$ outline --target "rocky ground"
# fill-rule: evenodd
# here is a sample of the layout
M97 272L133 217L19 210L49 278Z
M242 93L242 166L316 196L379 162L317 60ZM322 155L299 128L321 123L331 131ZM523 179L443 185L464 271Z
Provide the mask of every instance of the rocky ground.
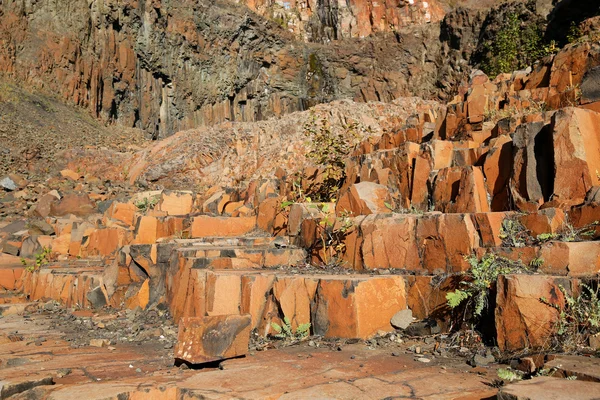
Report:
M600 9L544 0L506 3L487 10L489 0L467 10L472 1L356 1L341 5L311 0L280 6L278 2L186 1L74 1L65 10L50 2L0 3L0 314L0 399L162 399L229 398L596 399L600 382L600 288L600 127ZM497 74L509 57L517 71Z

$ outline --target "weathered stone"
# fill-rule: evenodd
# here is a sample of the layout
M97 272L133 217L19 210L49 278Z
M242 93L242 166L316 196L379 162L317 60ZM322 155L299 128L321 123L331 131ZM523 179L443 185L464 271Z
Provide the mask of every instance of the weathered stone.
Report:
M368 338L380 331L391 332L393 328L390 323L391 318L400 310L406 309L406 297L404 279L399 276L371 277L339 277L324 277L320 279L315 298L313 329L316 334L328 337L361 338Z
M552 306L544 303L541 299L560 308L564 307L565 298L559 287L560 284L567 289L571 288L568 279L549 276L531 275L508 275L498 277L496 305L495 313L498 345L501 350L514 351L525 349L542 349L548 346L555 328L555 324L559 317L559 311Z
M553 198L571 202L573 204L579 204L583 202L589 189L593 186L600 184L600 178L597 173L600 169L600 114L595 112L578 108L566 108L554 114L552 121L552 133L554 161L553 192Z
M473 212L489 212L490 210L487 198L487 191L484 178L480 168L476 167L455 167L443 169L439 172L435 182L435 187L433 195L433 201L437 210L450 213Z
M411 309L402 310L395 314L392 318L390 322L393 327L397 329L406 329L413 321L413 315Z
M365 269L382 269L389 268L415 270L420 269L421 265L416 240L416 229L417 217L409 214L379 215L375 214L365 217L360 226L363 238L362 247L362 253Z
M247 315L221 315L208 317L182 317L179 323L179 332L177 345L174 351L176 359L195 364L199 364L237 357L244 355L248 352L251 324L251 317Z
M86 216L94 213L97 211L94 203L92 202L87 194L73 194L67 194L61 198L58 202L53 202L50 206L50 211L49 215L56 216L63 216L71 214L78 216Z
M550 377L536 377L530 380L526 380L516 383L512 383L500 389L497 396L499 400L534 400L567 399L592 400L598 398L598 384L591 382L582 382Z
M365 215L381 213L388 213L394 209L394 202L391 197L387 186L382 185L371 182L361 182L351 186L347 192L342 194L336 206L336 212L339 214L345 212L355 216L360 215Z
M257 227L256 222L256 217L220 217L198 216L193 218L191 228L191 235L193 238L212 237L240 236L251 232Z

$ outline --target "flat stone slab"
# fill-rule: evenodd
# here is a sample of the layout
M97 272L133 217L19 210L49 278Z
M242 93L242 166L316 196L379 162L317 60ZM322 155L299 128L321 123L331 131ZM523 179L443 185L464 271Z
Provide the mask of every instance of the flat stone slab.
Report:
M598 383L547 377L540 377L508 385L500 390L497 396L498 400L596 400L600 398L600 384Z
M588 357L567 355L560 355L545 364L545 368L556 368L558 373L565 377L570 376L576 376L578 381L585 381L600 382L600 359L592 357ZM597 396L600 398L600 391Z

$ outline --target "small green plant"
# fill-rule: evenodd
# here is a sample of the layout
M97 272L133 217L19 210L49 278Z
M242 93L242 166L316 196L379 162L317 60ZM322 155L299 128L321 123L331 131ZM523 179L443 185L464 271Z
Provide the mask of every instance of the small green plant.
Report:
M323 253L323 261L326 266L339 263L339 261L334 262L332 261L337 260L337 256L345 252L346 249L345 238L355 226L350 213L343 212L334 218L326 217L322 218L318 225L319 229L319 235ZM323 207L322 212L327 214L329 205L325 204Z
M577 42L582 38L583 34L583 33L579 26L573 21L572 21L566 38L567 38L568 43L573 43Z
M532 64L535 61L547 55L556 53L559 49L554 41L545 43L543 39L543 32L542 28L538 23L523 21L517 13L512 12L505 16L503 20L503 24L493 38L488 39L484 44L484 48L485 56L481 66L482 70L487 74L493 77L501 73L506 73L521 69Z
M518 381L522 379L522 374L520 371L516 371L512 369L510 367L508 368L501 368L497 370L497 373L498 377L504 381L512 382L514 381Z
M521 263L515 262L491 253L488 253L480 259L473 255L464 258L469 262L470 268L464 275L465 279L460 282L461 288L457 289L453 292L449 292L446 296L448 306L453 309L463 305L465 306L465 313L470 313L469 319L477 319L481 317L488 303L488 297L491 290L495 285L499 275L526 272L529 270Z
M161 197L157 196L149 196L142 198L142 199L135 202L135 205L141 213L145 213L150 210L154 209L154 208L158 203Z
M600 333L600 300L598 294L598 289L593 289L588 285L582 283L580 292L576 295L572 295L561 285L558 286L565 299L565 304L562 308L557 304L551 303L545 298L540 298L541 302L556 309L559 313L559 318L555 327L556 332L555 345L558 345L566 351L571 351L587 344L590 336Z
M299 341L304 339L309 336L311 325L310 323L305 323L298 325L297 329L294 331L292 327L290 319L288 317L284 317L283 325L280 325L274 322L271 322L271 326L276 333L273 337L287 341Z
M528 240L530 237L529 233L522 223L516 217L512 216L504 219L501 226L499 238L502 240L502 245L505 247L523 247L528 244Z
M21 262L25 267L28 272L33 272L36 270L49 263L51 255L51 248L43 247L42 251L35 255L35 260L33 264L29 264L25 258L21 258Z
M318 122L315 114L311 114L311 118L304 126L304 134L309 140L310 151L306 156L317 165L322 166L319 176L315 177L315 181L307 190L308 194L312 196L314 201L321 202L327 202L336 197L343 181L345 177L345 172L346 158L354 149L358 143L360 137L357 131L357 124L346 125L341 132L334 132L328 118L323 118Z

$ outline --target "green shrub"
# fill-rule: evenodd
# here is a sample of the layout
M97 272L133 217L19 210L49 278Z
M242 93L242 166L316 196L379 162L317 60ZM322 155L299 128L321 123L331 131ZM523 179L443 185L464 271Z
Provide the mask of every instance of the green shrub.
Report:
M555 42L545 43L543 39L543 30L541 26L533 22L522 21L517 13L512 12L505 17L502 25L493 38L484 43L485 59L481 65L481 69L490 76L494 77L501 73L507 73L524 68L530 65L535 61L547 55L556 53L558 49Z
M527 272L528 268L519 262L515 262L491 253L487 253L480 260L474 255L465 258L470 265L470 269L463 274L465 279L460 282L461 288L457 289L453 292L447 293L446 297L448 306L453 309L461 306L465 306L465 319L476 320L481 317L488 304L488 299L490 292L495 285L497 280L500 275L507 274Z

